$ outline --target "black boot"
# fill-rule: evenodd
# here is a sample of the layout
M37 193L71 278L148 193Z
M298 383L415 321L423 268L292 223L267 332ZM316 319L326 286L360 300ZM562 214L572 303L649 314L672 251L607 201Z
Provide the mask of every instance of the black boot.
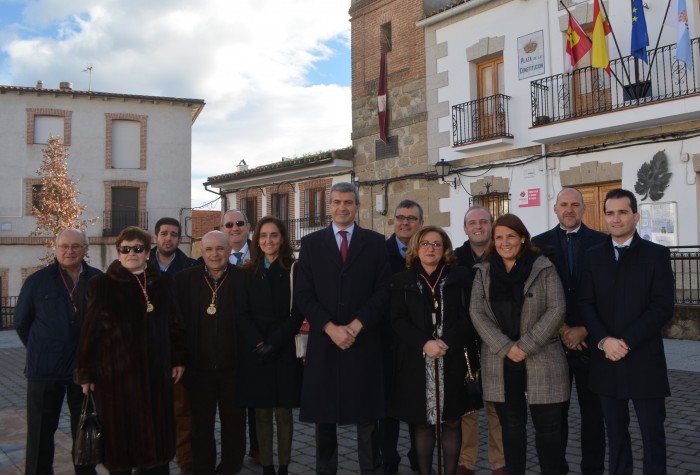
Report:
M271 466L263 466L263 475L276 475L275 469L273 465L269 465Z
M288 466L286 465L280 465L277 472L277 475L288 475Z

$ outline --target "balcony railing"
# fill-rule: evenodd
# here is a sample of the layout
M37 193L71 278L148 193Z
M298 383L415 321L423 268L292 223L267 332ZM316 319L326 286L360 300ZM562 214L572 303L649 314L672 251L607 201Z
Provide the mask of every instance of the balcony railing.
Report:
M10 329L14 328L14 310L16 305L17 299L16 295L9 297L2 297L0 300L0 330Z
M126 226L138 226L144 229L148 229L148 211L105 211L103 214L103 236L117 236Z
M700 305L700 247L696 246L674 246L669 248L671 252L671 260L675 278L676 296L675 300L676 304L693 305Z
M508 108L510 97L502 94L495 95L452 106L453 145L458 146L498 138L513 138L509 128L509 112Z
M630 55L610 61L611 70L614 74L610 77L603 69L588 67L581 68L569 73L556 75L531 82L532 125L536 126L608 112L700 93L700 82L692 70L688 70L683 63L676 60L676 44L648 51L648 63L637 61ZM699 39L695 38L690 44L693 57L700 57ZM621 81L622 86L615 80L615 76Z
M331 221L331 216L312 216L308 217L288 220L285 223L287 227L291 244L294 250L298 251L300 248L300 242L301 238L313 232L323 228L329 225Z

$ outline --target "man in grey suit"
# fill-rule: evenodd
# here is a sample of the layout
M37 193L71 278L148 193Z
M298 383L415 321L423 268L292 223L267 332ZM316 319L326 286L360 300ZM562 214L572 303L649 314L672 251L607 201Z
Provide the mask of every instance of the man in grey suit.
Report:
M356 188L351 183L337 183L331 189L330 202L332 225L302 238L295 295L298 307L310 323L310 328L299 420L316 423L316 473L321 474L336 474L338 460L336 427L340 424L356 424L359 465L361 474L380 474L382 469L377 432L377 422L384 414L385 399L382 363L382 326L388 312L390 271L386 247L383 235L359 227L354 221L360 204Z

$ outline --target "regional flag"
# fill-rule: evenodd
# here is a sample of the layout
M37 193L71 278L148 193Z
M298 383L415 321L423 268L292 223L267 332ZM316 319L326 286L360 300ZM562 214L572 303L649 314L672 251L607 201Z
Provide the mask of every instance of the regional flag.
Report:
M632 0L632 23L631 46L631 55L636 58L641 60L647 63L647 46L649 46L649 40L643 4L642 0Z
M568 12L569 18L568 22L567 37L566 52L570 58L571 67L574 68L581 58L591 49L592 45L591 41L585 33L578 22L573 17L570 12Z
M600 0L594 0L594 15L593 19L594 25L592 39L591 66L595 68L602 68L610 75L611 73L610 68L608 51L606 37L612 30L600 5Z
M380 74L378 84L377 99L379 132L380 138L384 143L388 143L387 138L386 117L387 119L387 84L386 61L386 53L382 50L380 61Z
M678 0L677 34L676 59L683 62L688 69L692 71L693 67L693 63L692 52L689 33L688 18L686 4L686 0Z

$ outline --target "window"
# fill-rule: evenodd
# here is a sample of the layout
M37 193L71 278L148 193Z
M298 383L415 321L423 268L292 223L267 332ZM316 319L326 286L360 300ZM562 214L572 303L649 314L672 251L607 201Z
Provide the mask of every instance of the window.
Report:
M288 210L289 206L289 194L285 193L273 193L271 196L271 215L277 218L286 223L288 222L289 216Z
M139 122L128 120L112 120L112 167L118 169L140 169L140 139L141 125Z
M312 189L306 189L304 197L306 214L305 216L308 227L325 225L326 210L325 207L325 188L314 188Z
M480 205L488 210L495 220L498 217L509 212L509 193L505 192L491 192L486 194L473 196L470 200L470 206Z
M113 187L111 201L111 227L114 235L118 234L121 230L128 226L139 226L144 227L139 215L138 198L139 192L139 188Z
M63 136L64 132L64 118L55 116L43 116L39 115L34 117L34 132L33 143L38 144L47 144L48 140L50 136Z
M255 227L257 220L257 201L256 197L247 197L240 200L240 205L239 209L246 217L248 222L250 223L251 227Z
M391 22L383 24L380 28L380 47L382 53L387 53L392 51L392 42L391 33L392 35L391 26Z
M40 184L36 185L32 185L31 190L32 215L34 207L40 211L42 207L41 198L42 198L41 194L43 190L43 185Z

